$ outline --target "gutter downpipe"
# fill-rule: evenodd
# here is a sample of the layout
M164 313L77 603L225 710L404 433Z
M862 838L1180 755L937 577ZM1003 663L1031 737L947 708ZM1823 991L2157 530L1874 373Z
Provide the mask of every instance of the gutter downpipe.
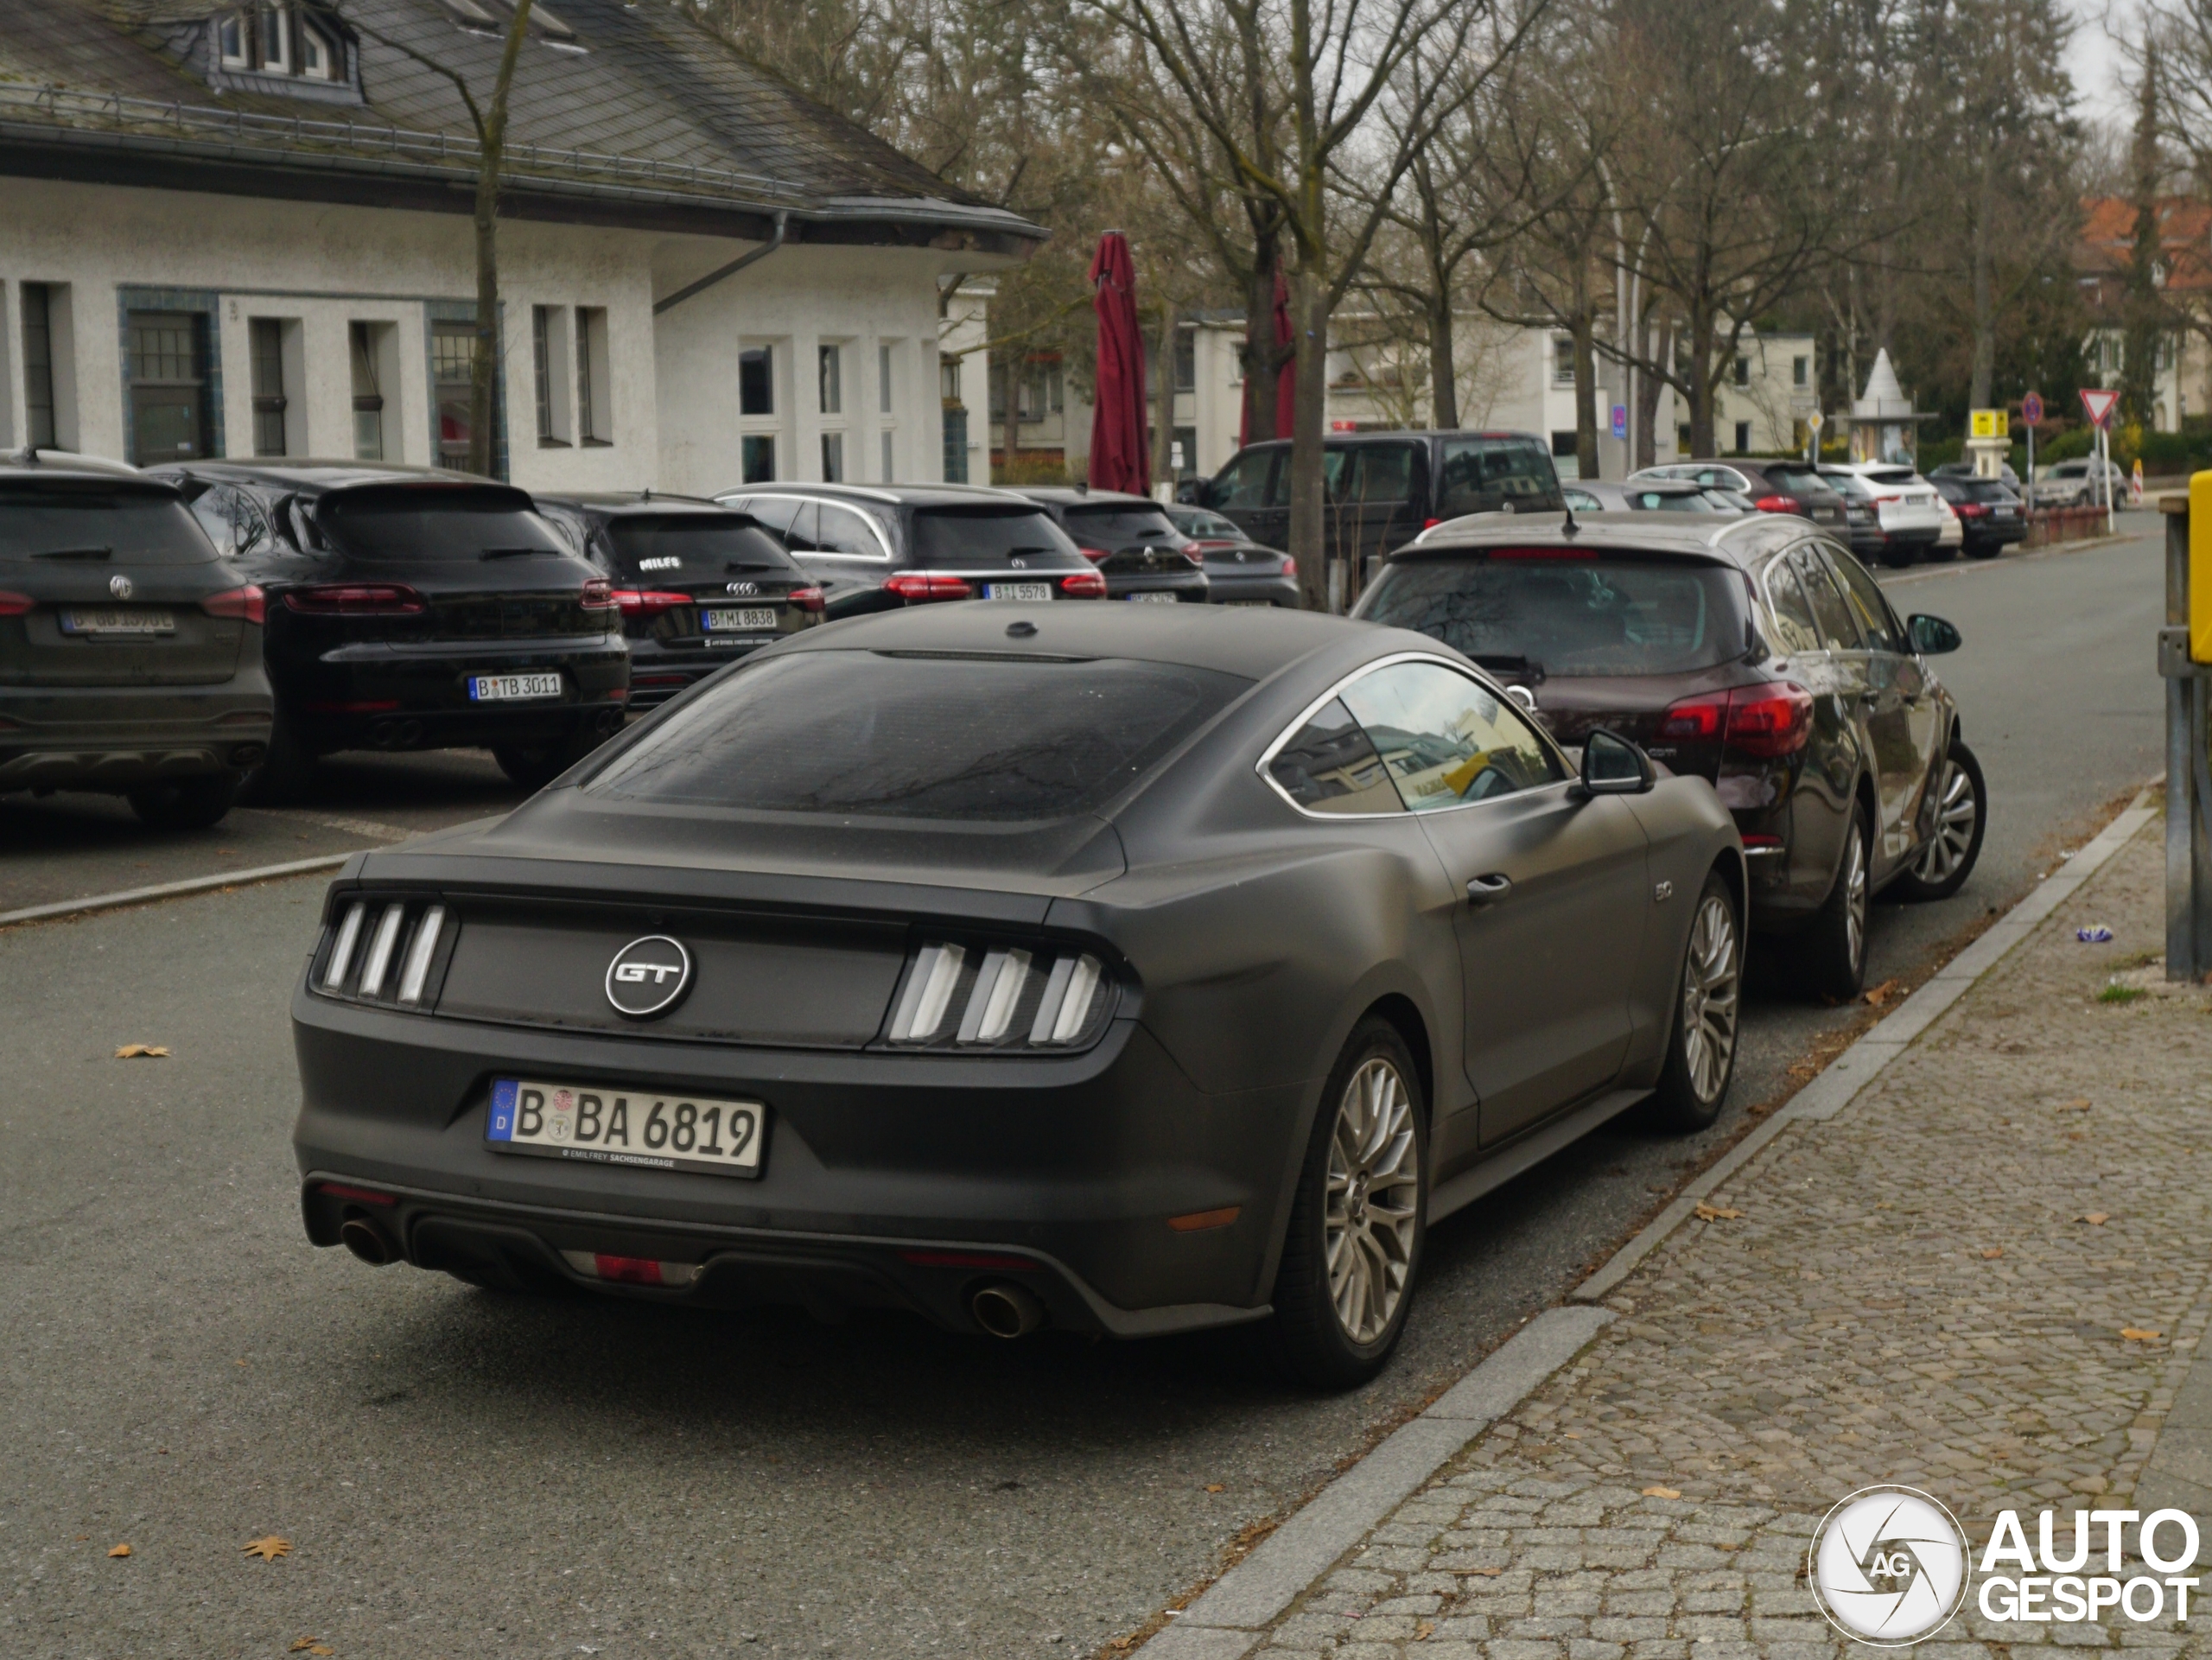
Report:
M652 315L658 316L690 298L775 252L785 244L788 217L787 209L774 212L772 233L766 242L653 304Z

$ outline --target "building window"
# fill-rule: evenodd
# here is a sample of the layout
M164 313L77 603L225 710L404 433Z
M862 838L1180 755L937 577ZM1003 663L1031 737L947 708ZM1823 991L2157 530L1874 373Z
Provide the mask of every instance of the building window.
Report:
M1677 449L1687 455L1692 451L1692 426L1688 423L1681 423L1678 428Z
M770 416L775 413L772 385L772 347L763 346L741 351L740 361L740 414L746 416Z
M287 429L288 400L284 369L284 328L281 320L271 318L253 318L249 321L249 333L254 454L258 456L280 456L288 454Z
M880 415L890 416L894 410L893 348L889 343L879 345L879 408Z
M384 386L390 374L389 359L396 364L396 328L391 324L353 322L348 326L355 459L380 461L385 459Z
M940 404L950 406L962 405L962 359L956 358L940 359Z
M772 482L776 479L776 440L772 435L747 435L741 438L741 463L742 482L747 484Z
M570 390L565 367L569 362L569 322L568 308L556 306L536 306L532 312L532 338L538 443L543 447L568 447L571 436ZM584 385L580 378L577 390L581 393Z
M887 483L895 481L896 471L894 461L895 433L887 429L880 433L880 480Z
M1733 384L1739 387L1747 387L1750 380L1750 359L1745 355L1739 355L1734 359L1733 371Z
M258 67L274 73L289 73L292 66L290 16L285 10L273 6L258 9Z
M438 442L435 461L442 466L465 469L468 464L471 434L471 373L475 325L469 321L447 321L432 323L433 397L436 415Z
M827 432L821 435L822 476L824 482L842 482L845 479L843 436L842 432Z
M213 22L217 54L223 68L277 75L296 75L334 83L344 79L344 51L337 38L308 16L287 5L264 3L220 14Z
M1744 421L1734 423L1734 451L1739 455L1747 454L1751 448L1751 423Z
M819 347L819 413L831 415L842 413L842 347L834 345L823 345Z
M1056 358L1033 359L1025 366L1016 395L1018 420L1035 423L1064 411L1065 377L1060 361ZM1002 416L1002 409L993 411L995 419Z
M339 70L340 54L335 44L315 26L303 22L299 29L300 73L308 77L327 80L340 79Z
M54 334L49 284L27 282L21 285L27 415L27 442L34 448L48 448L57 447L54 366Z
M1794 386L1802 388L1809 385L1809 371L1811 359L1808 356L1798 355L1792 359L1792 383Z
M613 442L607 315L605 308L578 307L575 313L575 348L577 366L576 426L579 442L588 446L605 446Z
M1176 392L1194 392L1196 388L1195 352L1196 329L1179 328L1174 343L1173 365L1173 389Z
M1575 381L1574 343L1571 337L1560 336L1553 340L1553 381L1555 385L1572 386Z
M207 457L210 421L207 404L207 320L205 314L131 311L127 322L134 454L138 464Z

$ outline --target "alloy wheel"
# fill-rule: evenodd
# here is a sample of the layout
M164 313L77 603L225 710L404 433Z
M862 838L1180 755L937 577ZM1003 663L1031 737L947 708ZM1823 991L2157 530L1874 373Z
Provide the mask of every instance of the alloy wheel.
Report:
M1388 1330L1408 1288L1415 1237L1419 1195L1419 1154L1409 1092L1392 1062L1378 1057L1363 1063L1347 1083L1338 1104L1329 1149L1324 1241L1330 1298L1341 1328L1355 1344L1372 1344Z
M1855 970L1863 961L1868 906L1868 874L1864 834L1859 820L1854 816L1846 848L1846 867L1842 879L1846 883L1846 921L1849 960Z
M1706 894L1691 928L1682 997L1683 1051L1688 1078L1700 1103L1708 1103L1716 1099L1727 1079L1736 1040L1740 964L1738 938L1732 910L1720 894Z
M1916 862L1914 875L1921 881L1933 887L1948 881L1972 849L1980 808L1970 776L1955 758L1946 757L1939 789L1936 833Z

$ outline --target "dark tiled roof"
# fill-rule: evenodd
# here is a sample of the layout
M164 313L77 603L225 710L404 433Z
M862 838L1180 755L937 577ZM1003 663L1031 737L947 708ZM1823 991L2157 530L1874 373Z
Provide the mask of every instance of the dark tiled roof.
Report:
M588 188L601 203L651 197L727 207L785 208L804 218L976 226L1026 241L1041 232L979 201L744 60L671 0L560 0L554 11L563 41L537 34L522 51L511 110L509 175L518 191ZM208 84L201 9L181 0L0 0L0 147L39 141L41 125L65 140L186 156L219 153L228 164L353 174L374 169L464 176L474 171L474 130L453 83L388 41L462 73L482 101L495 78L502 43L494 32L464 29L438 0L350 0L337 15L357 25L364 103Z

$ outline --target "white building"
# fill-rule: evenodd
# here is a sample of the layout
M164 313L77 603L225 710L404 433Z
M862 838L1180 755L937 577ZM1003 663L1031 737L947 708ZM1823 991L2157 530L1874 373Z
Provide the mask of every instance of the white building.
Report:
M1548 329L1509 326L1481 315L1466 315L1455 325L1461 427L1532 431L1547 436L1563 476L1575 470L1575 382L1572 336ZM1716 395L1715 439L1723 453L1762 454L1802 450L1808 439L1803 418L1818 405L1814 337L1808 334L1759 334L1746 329L1734 363ZM1242 316L1212 314L1188 324L1187 375L1179 367L1175 419L1186 473L1214 474L1237 449L1243 410ZM1339 313L1328 361L1326 424L1333 430L1425 427L1432 404L1427 359L1404 357L1394 344L1356 344L1370 320ZM1625 375L1600 353L1597 364L1600 474L1618 480L1629 470L1629 442L1613 436L1615 406L1626 407ZM1655 424L1660 462L1688 455L1689 445L1687 402L1662 387Z
M397 41L489 89L508 18L500 0L363 0L338 14L272 3L201 10L175 0L0 0L0 446L35 442L138 461L280 455L450 464L467 451L467 365L475 308L473 127L452 84L377 37ZM945 463L940 330L981 326L979 301L940 304L953 277L1018 264L1043 236L1035 226L959 195L889 148L748 67L681 9L563 0L556 15L536 7L517 78L500 230L499 472L526 487L703 492L757 478L936 480Z

